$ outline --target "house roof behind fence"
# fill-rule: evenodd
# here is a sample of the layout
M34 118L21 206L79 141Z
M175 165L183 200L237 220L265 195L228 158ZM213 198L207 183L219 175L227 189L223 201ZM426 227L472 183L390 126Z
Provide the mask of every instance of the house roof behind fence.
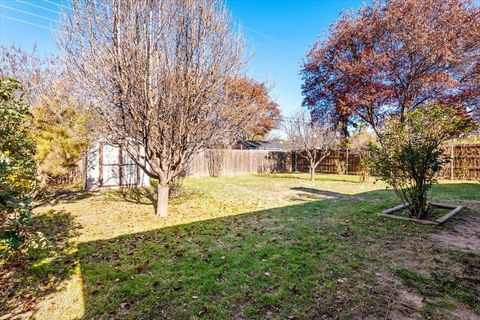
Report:
M246 149L255 150L269 150L284 151L285 147L279 142L273 141L259 141L249 140L245 140L241 142L244 146Z

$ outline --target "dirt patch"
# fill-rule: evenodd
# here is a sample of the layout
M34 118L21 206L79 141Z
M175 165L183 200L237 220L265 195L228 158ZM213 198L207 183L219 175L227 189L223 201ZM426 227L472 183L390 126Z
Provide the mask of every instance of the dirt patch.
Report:
M480 252L480 214L477 212L470 212L467 214L462 214L456 217L450 222L451 228L445 228L438 233L432 235L432 239L439 247L446 249L457 249L465 251L470 251L476 253Z
M457 309L450 310L450 314L452 317L451 319L465 320L470 319L478 319L478 317L479 315L470 310L469 310L462 308L455 308Z
M391 304L391 310L387 315L387 319L395 320L406 319L423 319L422 315L418 312L424 305L424 298L417 294L410 291L404 289L400 289L395 293L395 297L393 297Z
M423 319L420 311L424 306L425 298L421 295L416 293L412 290L406 289L398 278L387 272L376 272L376 285L380 292L388 294L385 319L397 320L402 319L412 319L410 320Z
M385 246L389 249L382 258L389 262L390 266L389 270L385 269L377 273L376 283L388 302L386 319L423 319L427 318L438 319L480 319L479 311L474 306L479 296L480 290L478 278L479 266L478 254L480 253L480 202L459 202L455 205L463 205L468 207L459 214L440 227L432 227L431 232L424 234L414 233L409 237L399 241L387 241Z

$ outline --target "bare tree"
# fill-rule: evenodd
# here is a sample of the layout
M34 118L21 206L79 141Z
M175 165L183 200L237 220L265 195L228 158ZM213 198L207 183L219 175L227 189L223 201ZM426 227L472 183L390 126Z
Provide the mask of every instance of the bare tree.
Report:
M302 109L297 111L291 119L284 121L284 129L287 136L287 145L289 149L296 152L303 157L308 160L309 166L310 180L314 182L315 176L315 171L320 162L327 157L336 146L338 141L335 131L330 127L326 123L312 120L308 111Z
M61 69L60 65L54 65L56 60L53 56L48 58L40 57L35 46L33 47L31 51L27 51L15 45L9 46L0 46L0 78L9 77L19 81L25 94L24 97L27 103L33 108L43 96L47 95L54 82L58 79Z
M367 131L357 131L348 139L349 141L348 145L350 150L359 157L360 181L362 182L366 182L368 178L370 171L370 163L369 159L370 155L370 145L376 140L374 134Z
M0 46L0 78L9 77L19 81L23 91L25 92L24 98L33 110L39 107L46 108L61 122L67 121L62 114L65 110L71 108L73 104L76 109L82 109L85 104L85 100L80 95L73 99L74 89L79 82L75 79L70 79L65 72L65 68L60 58L54 55L46 56L40 56L35 46L29 51L23 49L15 45L9 46ZM69 131L69 134L74 135L75 129L65 125L65 130ZM54 103L47 103L49 101Z
M135 160L148 176L159 181L157 215L167 217L168 201L168 184L184 170L187 163L198 151L209 145L213 145L231 130L231 124L223 109L227 106L225 88L228 79L236 78L242 66L243 42L222 2L213 0L165 0L161 1L141 0L73 0L72 13L64 15L63 32L59 38L60 47L64 50L68 70L79 82L79 89L89 96L92 109L98 117L105 135L111 143L122 146Z

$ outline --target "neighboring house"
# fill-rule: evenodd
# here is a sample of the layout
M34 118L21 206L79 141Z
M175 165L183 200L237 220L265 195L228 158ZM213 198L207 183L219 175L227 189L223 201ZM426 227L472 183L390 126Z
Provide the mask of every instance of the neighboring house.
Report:
M90 147L85 158L85 170L86 174L85 179L84 186L86 190L92 190L105 187L144 186L148 186L150 182L149 178L144 172L126 152L119 147L102 142L98 142Z
M237 143L234 147L235 149L248 150L260 150L281 151L286 151L284 145L279 142L275 141L262 141L246 140L242 140Z

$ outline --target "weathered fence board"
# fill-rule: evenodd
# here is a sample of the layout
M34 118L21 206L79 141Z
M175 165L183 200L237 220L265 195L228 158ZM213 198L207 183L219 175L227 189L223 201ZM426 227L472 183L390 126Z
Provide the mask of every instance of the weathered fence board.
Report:
M445 153L450 157L450 161L439 174L439 179L462 180L480 180L480 142L473 144L466 144L448 145L444 147ZM338 165L344 165L344 174L360 174L361 170L360 161L360 156L351 150L335 150L320 163L315 172L326 173L339 173ZM307 160L299 156L292 155L292 159L297 159L293 166L295 171L302 172L308 172L308 164Z
M298 153L273 151L255 150L225 150L225 156L222 166L221 175L229 175L268 172L308 172L308 161ZM480 180L480 143L474 144L465 144L449 145L444 147L445 153L451 158L451 162L447 164L439 175L440 179L461 180ZM316 169L316 172L323 173L338 173L343 172L344 174L357 175L361 173L361 160L360 155L351 150L344 149L332 151L330 155L323 160ZM189 168L189 175L198 176L209 176L208 159L206 152L202 152L194 158Z
M228 149L222 150L222 155L220 175L236 175L256 173L289 172L308 172L308 161L295 152L270 151L262 150L246 150ZM474 144L465 144L449 145L444 147L445 153L450 156L452 160L439 175L440 179L463 180L480 180L480 143ZM319 164L316 171L320 173L338 173L343 170L344 174L355 175L361 173L360 156L351 150L335 150ZM187 169L187 176L210 176L208 151L202 151L192 159ZM66 183L79 182L83 179L80 167L74 167L69 174L58 179L56 183Z
M290 158L290 153L279 151L253 150L245 150L228 149L224 150L216 150L215 156L221 157L220 175L235 175L255 173L290 172L292 170ZM215 155L209 154L208 150L201 152L193 158L188 167L187 175L194 176L209 176L211 172L212 161L219 160L211 158Z
M329 156L322 160L316 169L316 172L323 173L339 173L357 175L355 174L360 174L361 170L360 163L360 159L359 155L350 150L344 149L342 150L335 150L331 152ZM309 165L307 160L299 154L291 156L294 160L294 171L301 172L308 172Z
M444 179L459 180L480 180L480 143L473 144L463 144L451 145L444 147L445 152L451 157L451 161L449 165L445 166L444 170L441 172L440 177Z

